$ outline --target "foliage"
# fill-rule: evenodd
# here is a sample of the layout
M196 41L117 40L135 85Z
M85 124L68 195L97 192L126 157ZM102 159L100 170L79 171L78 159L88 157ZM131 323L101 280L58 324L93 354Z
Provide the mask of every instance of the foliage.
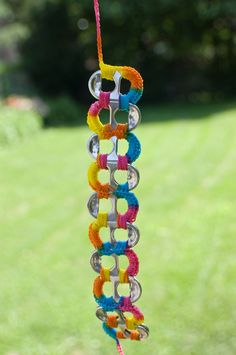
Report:
M236 96L236 91L236 27L236 4L235 0L214 1L202 0L198 1L190 0L149 0L143 1L129 0L101 0L102 26L105 61L112 64L131 65L140 69L144 77L146 85L144 99L151 101L176 98L192 100ZM16 38L24 38L22 48L24 67L43 94L54 95L68 94L81 101L87 100L89 96L87 89L87 80L91 72L97 68L97 64L95 40L95 27L92 0L44 0L37 2L30 0L19 1L11 0L3 0L0 6L0 18L2 12L8 20L7 25L1 31L3 38ZM21 30L16 30L14 26L21 26ZM17 35L22 32L21 36Z
M20 55L19 57L18 46L19 42L26 38L29 33L27 25L24 22L22 18L17 17L15 11L11 6L8 1L2 0L0 3L0 96L5 97L12 92L12 87L14 84L14 93L18 92L16 86L23 88L25 86L23 82L19 83L17 70L19 65Z
M65 93L72 95L77 99L81 94L81 81L84 82L86 74L83 69L85 58L85 54L83 48L78 40L78 29L77 24L79 12L77 11L71 13L70 8L71 1L65 0L46 2L45 5L35 9L32 12L29 24L31 31L31 35L23 46L24 62L27 69L42 92L52 96L61 95ZM77 10L81 5L74 3Z
M154 0L140 1L112 0L102 0L101 6L105 61L109 63L131 65L140 69L146 82L145 99L153 101L168 98L191 99L219 97L236 95L236 83L234 79L236 74L236 2L231 0L209 2L208 0L195 1L183 0ZM92 0L80 2L76 0L52 0L41 2L41 6L34 7L28 14L28 23L31 33L23 48L26 68L43 93L54 94L67 93L81 100L87 99L87 80L91 72L97 68L95 40L95 27ZM83 26L79 25L82 18Z
M140 171L141 179L138 189L134 191L140 201L140 209L137 221L141 234L140 243L134 248L140 258L140 271L137 277L143 288L143 295L137 303L144 313L145 321L150 328L150 338L143 342L123 342L125 352L131 355L232 355L236 353L235 323L236 298L235 293L235 272L236 226L235 221L236 199L236 139L236 107L230 109L225 105L168 106L161 110L154 108L142 111L149 122L140 126L135 132L142 141L143 153L136 165ZM92 220L86 208L86 201L92 192L87 183L87 167L91 162L85 148L89 133L86 127L70 129L55 129L45 130L34 139L0 153L0 221L1 248L0 269L0 340L0 354L45 355L109 355L115 353L115 343L104 334L100 322L95 315L96 306L92 294L92 283L96 275L89 265L89 259L93 249L88 239L88 227ZM110 259L104 257L101 262L108 268ZM126 267L127 259L121 257L121 267ZM105 285L104 292L109 295L110 288ZM119 285L119 293L125 290ZM105 228L101 237L106 237ZM160 122L163 117L170 120Z
M5 1L4 0L0 2L0 30L1 28L0 35L0 47L6 46L10 44L12 47L12 45L17 43L26 36L27 32L27 28L25 24L22 23L22 19L20 20L16 19L15 16L14 12L10 5Z
M48 112L44 118L44 122L46 126L55 126L72 125L76 125L80 123L82 114L80 106L77 105L75 101L70 98L66 96L60 96L60 97L53 99L48 102Z
M42 118L35 112L31 110L21 110L14 108L0 105L0 146L3 146L13 144L17 142L25 139L31 136L39 131L42 125Z

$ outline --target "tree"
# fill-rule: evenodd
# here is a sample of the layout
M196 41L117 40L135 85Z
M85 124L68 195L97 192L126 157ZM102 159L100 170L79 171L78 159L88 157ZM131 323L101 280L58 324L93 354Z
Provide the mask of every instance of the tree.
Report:
M213 1L205 0L148 0L144 1L130 0L101 0L102 26L105 62L112 64L129 65L136 67L141 71L145 81L144 99L151 101L166 99L192 99L204 93L207 97L220 97L236 95L236 83L234 79L236 72L236 4L234 0L217 0ZM96 46L95 39L95 26L92 0L42 0L38 2L31 0L5 0L8 5L28 30L28 37L23 40L22 51L25 68L43 94L48 95L69 94L81 100L88 100L87 81L90 73L97 68Z

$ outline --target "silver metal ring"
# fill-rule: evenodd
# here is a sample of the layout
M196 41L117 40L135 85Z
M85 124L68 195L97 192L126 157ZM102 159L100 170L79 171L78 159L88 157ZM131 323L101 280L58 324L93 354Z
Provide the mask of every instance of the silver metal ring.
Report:
M94 98L98 99L102 88L102 84L101 71L99 70L95 72L94 72L91 76L88 82L88 87L90 92Z
M131 131L135 129L141 121L141 113L139 109L136 105L132 104L129 104L128 121L128 127L129 131Z
M119 318L118 319L118 325L122 330L125 336L128 338L130 337L130 331L126 328L126 324L125 317L122 311L118 310L114 310L117 312ZM140 325L138 325L136 329L138 331L139 335L141 341L146 339L149 335L149 329L146 325L142 324ZM105 322L106 323L108 318L107 313L108 312L104 311L101 307L98 307L96 313L97 318L103 322Z
M93 193L90 197L88 201L87 206L88 209L90 214L95 218L97 218L99 209L99 201L97 193Z
M106 322L107 320L107 315L106 311L104 311L102 307L98 307L96 311L96 314L97 318L103 322Z
M140 238L140 234L138 228L134 225L130 223L127 223L128 237L127 241L128 243L128 247L133 248L138 243ZM115 237L115 231L120 228L118 228L115 226L110 226L110 232L111 242L116 244L117 240ZM125 230L124 231L125 233Z
M141 285L135 277L130 277L129 275L130 289L130 297L131 303L133 303L137 301L141 296L142 292L142 288Z
M94 252L91 257L90 262L90 263L92 267L95 272L100 273L102 266L102 256L97 252L99 251L94 251ZM111 277L115 277L119 275L119 270L118 259L117 255L113 254L111 255L114 259L114 265L110 270L110 275Z
M100 149L99 138L97 134L93 134L89 139L87 143L87 149L90 156L94 159L96 159L99 153Z
M137 187L138 183L139 183L140 177L138 170L133 166L129 164L128 166L127 175L127 179L129 190L132 190ZM117 169L117 164L109 164L108 162L108 168L110 169L111 177L111 186L115 188L116 188L121 184L116 180L115 176L116 172L122 170Z
M149 328L143 324L141 326L140 324L137 328L137 332L138 331L140 336L140 340L145 340L149 335Z

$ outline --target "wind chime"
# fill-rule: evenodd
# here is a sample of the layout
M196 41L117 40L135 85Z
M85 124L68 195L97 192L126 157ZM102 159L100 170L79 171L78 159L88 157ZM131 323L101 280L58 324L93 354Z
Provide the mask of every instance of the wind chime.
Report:
M96 315L102 322L103 328L107 334L116 340L118 352L123 354L119 339L141 340L147 338L150 330L143 324L144 316L138 307L134 305L141 295L141 286L135 277L139 270L139 260L133 249L139 240L139 231L134 224L139 208L138 201L132 190L139 184L139 171L132 165L141 154L141 146L139 140L132 132L140 122L141 114L136 104L142 96L143 88L143 81L141 76L133 67L106 65L103 60L99 5L98 0L94 0L94 6L96 21L98 58L100 70L94 73L89 80L89 89L91 93L97 100L89 108L87 119L88 126L94 133L88 141L88 150L91 156L95 160L90 166L88 172L88 178L90 186L95 192L88 201L88 209L94 220L89 227L89 239L96 249L91 258L91 267L99 274L94 281L93 288L94 297L98 305ZM111 140L113 147L109 154L100 154L100 140ZM99 203L100 199L110 199L112 207L110 212L100 212ZM115 174L117 170L127 171L127 182L121 185L116 181ZM110 92L102 92L102 79L113 81L116 89ZM126 212L122 214L117 211L117 199L125 199L129 206ZM130 295L125 297L118 294L118 285L122 283L129 284ZM103 291L103 287L106 282L113 282L114 292L113 297L107 297ZM116 264L111 268L102 267L102 256L112 256ZM122 77L130 82L130 91L126 94L120 94L120 85ZM99 112L104 109L110 111L110 122L106 124L102 123L99 117ZM129 143L126 155L118 155L119 140L125 140ZM99 181L99 172L104 169L108 170L110 176L109 183L104 184ZM103 242L100 235L101 228L110 228L110 242ZM119 124L116 119L120 110L127 111L127 124ZM129 264L128 269L120 269L119 264L119 258L122 254L128 258ZM126 240L117 240L115 236L116 229L122 229L127 236ZM132 317L127 317L126 312L131 313Z

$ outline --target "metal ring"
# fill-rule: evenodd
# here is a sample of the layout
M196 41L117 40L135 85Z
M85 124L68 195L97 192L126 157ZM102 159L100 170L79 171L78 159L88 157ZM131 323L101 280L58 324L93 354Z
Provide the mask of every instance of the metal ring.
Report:
M127 222L128 237L128 241L127 239L128 245L128 247L133 248L139 241L140 237L140 233L138 229L134 224L128 223ZM117 240L114 235L116 230L121 228L119 228L112 226L110 228L110 234L111 240L113 243L117 242Z
M128 131L131 131L135 129L141 121L141 113L138 107L134 104L130 103L129 106L127 123L128 125ZM118 101L115 102L115 104L110 101L110 106L109 104L110 110L110 124L113 126L111 127L116 127L119 123L116 119L115 117L117 112L119 108L119 98Z
M127 169L128 175L128 186L130 191L137 187L138 183L139 183L140 177L138 170L134 167L132 165L128 164L128 171ZM115 177L116 170L117 171L121 171L116 168L118 167L111 164L109 166L109 161L108 163L108 167L110 168L111 174L111 179L114 181L112 181L115 187L117 187L120 185L117 181Z
M92 74L88 82L88 86L90 92L94 98L99 99L100 94L102 90L102 82L101 71L99 70ZM141 120L141 113L138 107L134 104L130 103L129 105L128 120L128 127L129 131L131 131L137 127ZM120 78L117 78L118 82L116 84L116 79L115 82L118 89L120 85ZM117 92L116 88L110 93L112 94L113 92Z
M136 329L138 331L140 338L141 341L146 339L149 335L149 329L146 325L142 324L140 325L138 325ZM107 323L105 322L107 322L108 315L107 317L107 312L105 311L100 307L98 307L96 313L97 318L103 322ZM118 311L116 311L119 317L118 324L121 328L122 327L125 325L125 318L122 311L116 310ZM130 332L126 327L123 331L124 335L128 338L130 336Z
M133 277L129 276L129 283L128 281L130 288L130 299L131 303L135 303L141 296L142 292L142 289L140 284L135 277ZM114 299L117 300L121 297L118 292L118 285L121 283L118 281L118 277L112 277L114 278L114 282L113 283L115 287L114 290L114 295L115 295ZM112 278L111 279L112 281Z
M129 105L128 120L128 127L129 131L130 131L134 130L141 121L141 113L139 109L136 105L130 103Z
M99 137L97 134L93 134L89 139L87 143L87 149L89 153L89 154L93 159L97 159L97 157L100 152L100 142ZM113 146L111 151L107 153L108 157L108 159L110 159L114 161L117 161L118 157L117 156L116 150L117 152L117 139L116 137L112 137L108 140L112 142Z
M99 138L97 134L93 134L89 139L87 143L87 149L89 153L90 156L94 159L96 159L99 153L100 149Z
M101 307L98 307L96 311L96 315L99 320L106 323L108 318L107 312ZM117 309L113 312L116 312L119 318L118 318L117 322L119 327L124 328L125 328L126 324L126 320L124 315L122 311L118 309Z
M139 340L141 340L141 341L146 339L149 335L149 328L142 324L142 325L137 326L136 330L138 331L139 335ZM123 334L127 337L125 338L129 338L131 333L127 328L123 331Z
M96 250L92 255L90 259L90 262L91 266L95 272L100 273L101 267L101 257L100 255Z
M99 211L99 200L97 192L94 192L90 197L87 203L87 206L88 210L92 217L97 218ZM111 210L107 213L108 217L108 222L111 221L111 222L116 221L118 215L116 203L117 202L117 198L115 196L111 195L108 199L111 203Z
M99 70L95 72L94 72L91 76L88 82L88 87L90 92L94 98L98 99L102 88L102 84L101 71Z
M127 222L128 234L128 245L131 249L132 248L139 242L140 237L140 233L138 229L135 225L128 223Z
M97 218L99 209L99 201L97 193L93 193L90 197L88 201L87 206L88 209L90 214L95 218Z
M130 297L131 303L133 303L137 301L141 296L142 292L142 288L141 285L135 277L130 277L129 275L130 289Z
M90 262L91 266L95 272L100 273L102 266L102 258L98 251L94 251L90 259ZM115 265L111 268L110 269L110 276L116 276L118 275L117 262L117 255L113 254L109 256L111 256L113 257L115 261Z
M137 328L137 332L138 331L140 336L140 340L145 340L149 335L149 328L143 324L141 326L140 324Z
M106 322L107 320L107 315L106 311L104 311L102 307L98 307L96 311L96 314L97 318L103 322Z

